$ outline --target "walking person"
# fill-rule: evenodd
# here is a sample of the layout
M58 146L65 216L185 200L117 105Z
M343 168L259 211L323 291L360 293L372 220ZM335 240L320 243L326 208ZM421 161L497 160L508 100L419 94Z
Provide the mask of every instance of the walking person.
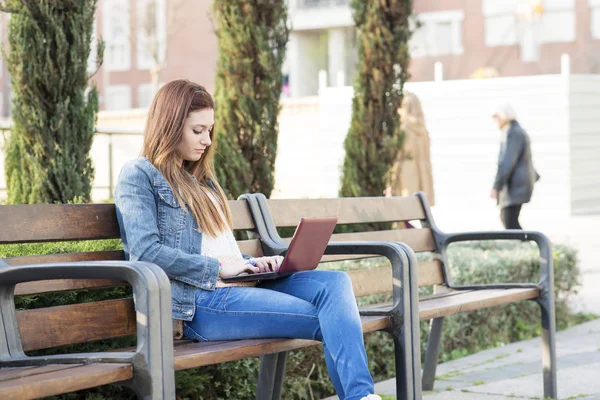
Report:
M353 400L382 400L374 392L374 383L369 371L360 318L350 279L345 272L316 270L295 273L284 278L256 283L226 283L222 279L244 273L275 271L281 266L282 256L247 258L241 254L232 232L231 213L224 193L214 176L212 164L215 134L213 97L203 87L186 80L176 80L166 84L157 92L149 111L141 157L125 164L120 174L115 194L116 209L125 252L129 259L152 262L164 269L172 284L172 317L183 321L185 337L199 341L211 341L282 337L323 341L328 372L340 399Z
M522 229L519 218L522 206L530 201L535 183L540 177L535 170L533 165L530 139L528 135L516 120L516 113L510 104L504 104L496 109L492 117L502 134L502 140L499 154L497 171L490 197L496 200L501 209L500 214L502 223L506 229Z

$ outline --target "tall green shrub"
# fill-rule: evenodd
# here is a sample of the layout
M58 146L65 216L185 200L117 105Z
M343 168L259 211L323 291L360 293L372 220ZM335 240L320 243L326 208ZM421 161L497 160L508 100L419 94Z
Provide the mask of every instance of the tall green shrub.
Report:
M282 84L282 68L289 31L287 24L287 2L283 0L216 0L214 6L217 27L218 49L219 54L215 96L216 102L217 155L215 159L217 179L233 199L245 192L261 192L269 197L274 185L274 166L277 148L279 102Z
M97 0L71 0L53 1L31 0L10 0L1 3L1 9L12 13L8 34L9 54L4 54L11 77L13 96L13 128L7 142L5 164L9 203L65 203L77 197L85 201L90 200L91 182L94 172L89 153L92 143L96 114L98 110L98 94L94 87L86 93L88 86L88 59ZM103 46L99 45L97 60L102 61Z
M401 143L397 110L401 101L403 86L408 77L407 69L409 60L408 43L411 34L408 22L412 7L412 0L365 1L361 0L352 0L351 5L358 34L358 75L355 80L351 125L344 143L345 155L340 193L342 197L363 196L381 196L385 190L387 175Z

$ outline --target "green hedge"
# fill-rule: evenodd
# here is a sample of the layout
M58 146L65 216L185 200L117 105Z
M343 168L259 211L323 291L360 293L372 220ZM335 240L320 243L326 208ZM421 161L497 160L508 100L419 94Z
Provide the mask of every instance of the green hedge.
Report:
M534 302L522 302L466 314L455 315L445 319L441 360L455 359L479 350L533 337L539 335L539 308ZM457 283L536 282L539 278L539 259L536 248L528 243L486 243L454 244L449 251L451 269ZM253 358L218 365L177 372L177 391L179 399L252 399L255 395L255 383L259 368L260 358ZM291 352L288 356L284 391L287 399L318 399L333 394L333 387L328 378L321 346ZM576 251L569 247L558 245L554 247L554 259L557 323L560 330L589 316L570 316L567 304L568 297L576 293L580 278ZM393 377L395 371L392 342L387 334L378 332L366 335L366 344L371 370L376 381ZM100 241L96 242L0 246L0 257L47 253L102 250L120 248L119 241ZM109 298L115 295L128 295L123 289L92 290L51 295L31 296L19 299L19 308L33 308L50 305ZM132 391L115 386L108 386L53 398L58 399L128 399L133 397ZM386 263L385 259L375 258L356 262L344 262L325 264L323 268L344 270L368 267L379 267ZM358 301L361 305L389 300L389 295L365 296ZM96 346L100 348L124 346L133 337L115 341L104 341ZM422 346L426 344L427 323L421 325ZM84 350L89 351L95 344L85 344Z

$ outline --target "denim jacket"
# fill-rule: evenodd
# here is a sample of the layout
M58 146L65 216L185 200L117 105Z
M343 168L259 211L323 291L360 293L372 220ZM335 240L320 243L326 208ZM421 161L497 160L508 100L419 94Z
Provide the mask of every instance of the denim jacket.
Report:
M140 157L125 164L121 171L115 191L115 201L118 221L126 258L135 261L145 261L155 263L165 271L171 281L172 293L172 318L190 321L194 318L196 290L214 291L219 269L219 260L201 255L202 234L193 215L186 208L181 208L169 185L163 176L146 157Z

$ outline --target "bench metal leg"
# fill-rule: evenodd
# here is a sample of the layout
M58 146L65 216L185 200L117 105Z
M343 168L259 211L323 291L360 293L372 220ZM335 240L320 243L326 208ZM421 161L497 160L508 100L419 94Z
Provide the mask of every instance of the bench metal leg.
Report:
M396 322L394 316L392 319L392 326L389 332L392 336L394 341L395 360L396 368L396 396L397 400L421 400L420 379L414 373L415 361L417 361L420 371L420 357L418 357L420 350L413 348L413 344L408 333L410 333L410 320ZM415 356L419 359L415 360Z
M444 318L441 317L431 320L427 344L427 347L423 372L422 385L422 389L425 391L430 391L434 389L435 378L441 340L443 323Z
M256 399L259 400L279 400L281 396L283 381L285 374L285 364L287 352L282 352L263 356L261 360Z
M557 377L556 344L555 309L554 303L552 297L548 297L536 300L540 304L541 312L542 334L542 359L543 373L544 399L558 399L557 384Z

